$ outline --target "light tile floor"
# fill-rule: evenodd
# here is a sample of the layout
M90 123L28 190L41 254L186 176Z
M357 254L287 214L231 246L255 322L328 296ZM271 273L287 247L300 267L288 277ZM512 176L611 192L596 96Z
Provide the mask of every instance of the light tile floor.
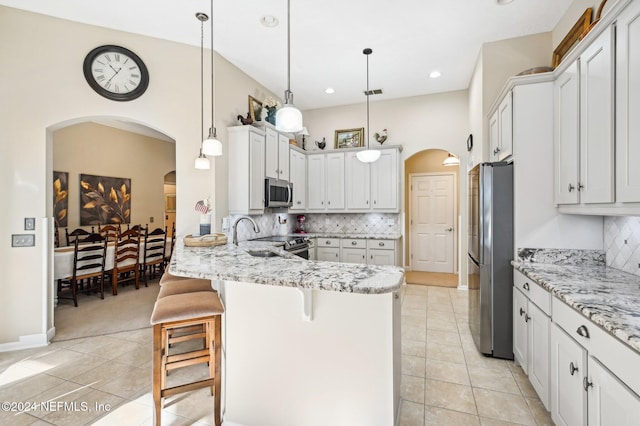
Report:
M402 371L400 424L405 426L438 425L553 425L551 420L521 369L512 362L483 357L475 348L467 327L467 292L439 287L408 285L402 290ZM51 401L48 408L20 412L0 410L0 424L4 426L39 425L152 425L151 370L151 328L140 330L54 343L47 347L4 353L0 353L0 401L19 403ZM213 425L213 404L208 388L168 398L162 414L163 425ZM176 371L169 378L173 381L187 380L201 375L207 367L200 365Z
M402 292L402 370L400 424L404 426L451 425L554 425L551 419L521 368L511 361L485 357L477 351L468 327L468 292L456 289L408 284Z

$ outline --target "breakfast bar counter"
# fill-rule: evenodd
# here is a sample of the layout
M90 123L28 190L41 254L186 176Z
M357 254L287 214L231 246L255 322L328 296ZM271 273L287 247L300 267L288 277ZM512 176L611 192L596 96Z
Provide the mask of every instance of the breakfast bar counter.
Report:
M386 425L395 424L399 412L400 360L400 305L399 290L404 281L404 271L400 267L309 261L286 252L272 243L251 241L214 247L185 247L181 241L177 241L168 271L175 275L211 279L213 288L218 290L225 307L223 323L223 381L222 408L224 425Z

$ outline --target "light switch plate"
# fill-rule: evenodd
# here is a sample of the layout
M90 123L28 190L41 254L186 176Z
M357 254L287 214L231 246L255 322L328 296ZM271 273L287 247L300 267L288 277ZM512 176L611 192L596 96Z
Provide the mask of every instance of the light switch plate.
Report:
M12 234L12 247L30 247L35 246L35 234Z
M35 230L35 218L25 218L24 221L24 230L31 231Z
M395 224L395 223L394 219L387 219L387 225L391 226Z

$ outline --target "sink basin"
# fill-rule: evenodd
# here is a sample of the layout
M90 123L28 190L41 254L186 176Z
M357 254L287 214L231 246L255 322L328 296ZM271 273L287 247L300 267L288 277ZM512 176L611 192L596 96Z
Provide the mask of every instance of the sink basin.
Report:
M280 256L279 254L269 250L246 250L246 252L252 256L257 257L273 257Z

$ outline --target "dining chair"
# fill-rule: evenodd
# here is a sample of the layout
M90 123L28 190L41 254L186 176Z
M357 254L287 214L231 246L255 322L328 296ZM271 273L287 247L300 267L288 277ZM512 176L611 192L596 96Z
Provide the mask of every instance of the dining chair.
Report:
M138 230L133 228L121 233L115 242L114 255L114 263L113 268L110 272L113 295L117 295L117 290L118 284L134 282L136 289L139 289L139 265L140 243L140 234Z
M173 251L176 237L175 222L172 223L171 238L170 245L168 254L165 253L165 270L168 265L170 261Z
M143 257L144 261L141 268L142 274L142 279L146 287L148 286L148 274L151 278L155 278L156 269L161 275L164 271L165 262L164 262L167 233L166 226L165 229L157 228L152 231L147 233L144 242L144 252Z
M60 247L60 233L59 228L56 224L54 227L54 247L56 248Z
M66 246L70 246L74 244L75 240L79 237L85 237L92 233L82 228L77 228L70 232L69 233L68 228L65 228Z
M74 241L73 273L69 280L58 280L58 299L72 299L76 308L78 306L77 297L79 283L86 280L86 288L83 284L83 290L88 294L92 291L99 292L101 299L104 299L104 278L107 244L107 240L99 234L95 233L89 233L87 237L78 236ZM66 297L60 295L66 287L70 290L71 296Z
M110 225L100 226L98 227L98 231L102 236L107 238L108 241L116 241L121 231L121 228L119 224L117 225Z

